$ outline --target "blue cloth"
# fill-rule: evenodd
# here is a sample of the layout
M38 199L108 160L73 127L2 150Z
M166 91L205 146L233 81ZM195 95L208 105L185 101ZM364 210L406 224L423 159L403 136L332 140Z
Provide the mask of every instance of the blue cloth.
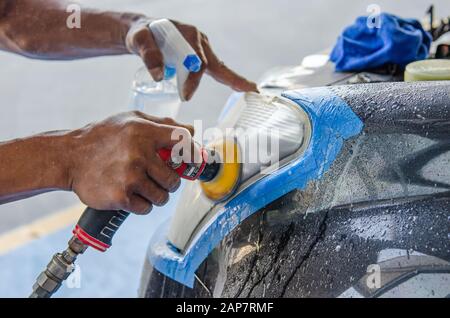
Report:
M393 63L402 66L406 66L410 62L427 58L432 39L430 34L423 29L419 21L412 19L403 19L387 13L381 13L377 18L379 22L379 28L368 25L369 18L365 16L358 17L354 24L347 27L339 38L330 56L330 60L334 62L337 71L352 71L365 70L379 67L389 63Z

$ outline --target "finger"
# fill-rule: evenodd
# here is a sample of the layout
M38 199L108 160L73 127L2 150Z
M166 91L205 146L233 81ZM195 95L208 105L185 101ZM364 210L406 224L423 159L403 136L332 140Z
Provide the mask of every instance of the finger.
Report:
M191 136L194 136L195 134L195 130L193 126L192 125L180 123L170 118L164 118L161 122L161 124L183 128L188 130Z
M155 143L156 149L165 148L171 148L176 145L180 143L185 147L190 147L191 144L193 144L193 140L191 132L189 129L183 127L160 124L158 124L158 137Z
M200 83L202 77L204 73L207 68L208 62L203 47L203 35L197 31L196 36L196 40L193 46L202 63L201 68L198 72L190 72L186 81L183 87L183 96L186 101L190 100L197 89Z
M202 159L202 152L200 146L196 143L194 141L191 134L187 129L179 127L160 125L161 130L161 134L159 135L155 145L157 150L162 148L171 149L171 157L173 162L180 162L182 161L186 163L200 163Z
M193 137L195 133L194 127L191 125L178 122L172 118L168 117L157 117L138 111L134 111L133 113L137 116L146 120L160 124L179 127L187 129Z
M132 194L130 198L130 201L128 206L125 210L132 213L140 215L145 215L151 212L151 211L153 207L152 203L144 198L137 194Z
M203 41L206 36L197 29L196 27L189 25L184 24L174 20L170 20L177 28L183 36L189 43L194 49L199 57L202 61L202 62L207 60L206 57L205 53L203 49Z
M138 52L146 67L149 71L152 77L155 81L159 81L163 80L164 76L164 65L163 56L157 45L153 35L150 30L143 30L136 34L136 38L135 40L137 47Z
M162 118L159 123L168 126L178 127L180 128L187 129L192 137L195 133L195 130L193 126L189 124L186 124L180 123L171 118Z
M253 82L250 81L239 75L225 65L215 54L211 48L208 41L205 36L203 43L203 47L206 57L208 61L208 67L206 72L216 80L230 87L235 90L244 92L251 91L258 92L257 85Z
M167 163L162 160L156 153L153 157L147 168L147 175L162 188L169 192L173 192L177 190L180 184L180 178L176 172L171 168L169 167Z
M185 83L184 84L183 91L183 95L185 100L188 101L190 100L197 89L200 83L200 82L205 70L205 69L202 63L202 67L199 72L193 73L194 72L189 73L188 77Z
M152 202L155 206L162 206L167 203L169 199L169 195L167 191L165 190L164 190L153 181L147 178L141 182L138 189L137 190L138 194L148 201Z

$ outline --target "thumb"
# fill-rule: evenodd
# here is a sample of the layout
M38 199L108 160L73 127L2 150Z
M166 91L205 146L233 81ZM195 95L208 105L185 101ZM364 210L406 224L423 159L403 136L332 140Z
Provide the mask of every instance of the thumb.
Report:
M172 158L178 158L183 161L187 163L192 162L201 162L202 157L201 152L200 146L196 143L194 141L190 132L186 128L173 126L163 125L159 125L162 131L161 136L158 136L158 140L156 144L157 149L165 148L166 149L172 149L171 154Z
M132 51L140 56L145 65L152 77L156 81L161 81L164 77L164 65L163 56L157 45L153 35L147 25L141 25L139 30L133 33L131 41L132 43Z
M171 148L178 144L183 144L184 146L189 147L194 143L191 132L186 128L179 126L173 126L162 124L158 124L160 133L156 142L156 148Z

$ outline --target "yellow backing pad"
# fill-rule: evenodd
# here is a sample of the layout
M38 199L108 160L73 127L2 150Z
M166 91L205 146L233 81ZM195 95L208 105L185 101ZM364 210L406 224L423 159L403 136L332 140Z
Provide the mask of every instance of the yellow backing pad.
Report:
M240 179L241 169L239 148L237 144L234 140L221 140L210 145L206 148L213 149L219 155L222 161L221 166L216 176L211 180L207 182L200 182L204 194L210 199L214 201L220 201L225 199L233 193Z

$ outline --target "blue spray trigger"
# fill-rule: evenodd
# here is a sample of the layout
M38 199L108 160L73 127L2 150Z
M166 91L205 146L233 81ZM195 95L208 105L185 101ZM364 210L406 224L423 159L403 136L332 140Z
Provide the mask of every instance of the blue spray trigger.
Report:
M196 72L200 71L202 63L202 62L197 55L193 54L191 54L186 57L183 63L183 64L189 71L190 72ZM172 78L176 75L176 68L171 66L165 65L164 70L164 80L168 80Z
M174 77L176 73L176 68L169 66L165 65L164 70L164 79L167 80L168 80Z
M191 55L187 55L183 63L183 64L189 72L199 72L201 68L202 62L199 57L195 54L189 54Z

